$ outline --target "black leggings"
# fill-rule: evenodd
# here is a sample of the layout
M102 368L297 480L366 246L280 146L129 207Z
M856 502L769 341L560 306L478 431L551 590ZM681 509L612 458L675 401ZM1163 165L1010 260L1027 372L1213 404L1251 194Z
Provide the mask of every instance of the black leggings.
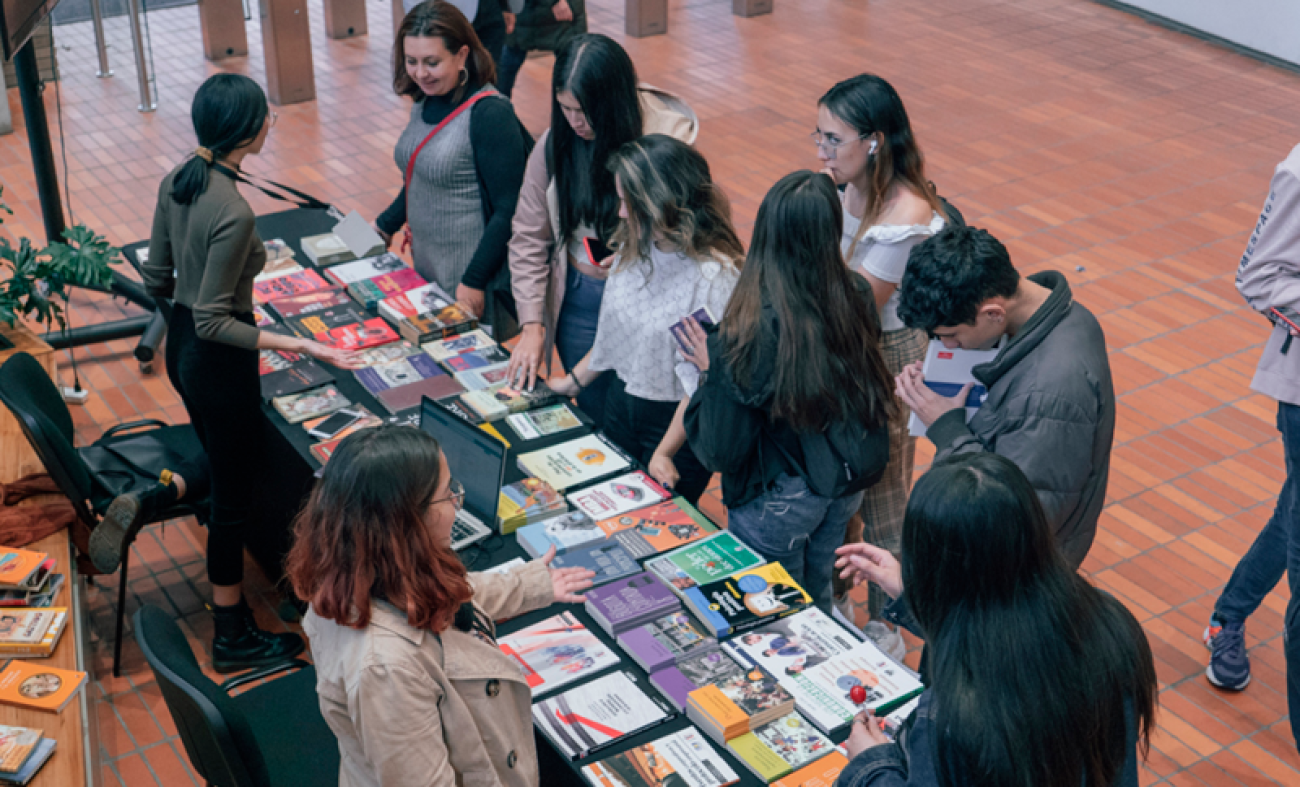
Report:
M604 434L614 443L644 465L648 464L673 419L678 403L653 401L633 396L626 392L625 384L612 371L604 374L609 380L604 409ZM695 506L707 487L712 475L699 461L688 444L684 444L673 459L680 477L673 491Z
M196 335L191 309L177 303L170 321L166 347L166 365L169 378L179 394L206 453L211 475L211 513L208 524L207 569L210 583L223 586L238 585L243 579L243 551L252 511L253 494L261 472L262 413L257 351L201 339ZM242 315L239 319L253 325L252 315Z

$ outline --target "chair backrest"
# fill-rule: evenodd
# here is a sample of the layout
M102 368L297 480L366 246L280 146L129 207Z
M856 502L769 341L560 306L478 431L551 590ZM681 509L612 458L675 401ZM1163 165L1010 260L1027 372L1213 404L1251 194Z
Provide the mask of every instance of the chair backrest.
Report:
M161 691L195 771L207 782L218 787L270 787L270 777L261 749L246 719L233 700L201 670L185 636L172 618L160 608L145 605L133 616L137 640L158 682Z
M59 488L73 503L80 518L90 527L94 527L95 521L84 502L92 496L93 483L91 473L74 447L74 427L71 415L57 387L37 360L26 352L17 352L0 367L0 400L14 415L31 446Z

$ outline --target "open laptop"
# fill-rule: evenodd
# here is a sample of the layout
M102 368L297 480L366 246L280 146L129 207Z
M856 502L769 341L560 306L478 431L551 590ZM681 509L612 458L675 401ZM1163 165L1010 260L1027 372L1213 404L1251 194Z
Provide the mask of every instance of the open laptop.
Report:
M457 515L452 532L452 549L459 551L490 536L495 523L506 466L506 447L501 441L463 420L425 396L420 407L420 429L437 439L452 470L452 477L459 481L465 491L464 505Z

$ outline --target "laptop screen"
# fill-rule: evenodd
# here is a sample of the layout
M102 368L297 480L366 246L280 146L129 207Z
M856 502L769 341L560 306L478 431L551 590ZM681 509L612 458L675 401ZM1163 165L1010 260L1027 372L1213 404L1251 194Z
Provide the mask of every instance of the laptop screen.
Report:
M421 403L420 428L438 441L450 466L452 477L461 483L465 491L465 509L489 527L495 528L500 492L505 470L506 448L499 440L465 421L425 397Z

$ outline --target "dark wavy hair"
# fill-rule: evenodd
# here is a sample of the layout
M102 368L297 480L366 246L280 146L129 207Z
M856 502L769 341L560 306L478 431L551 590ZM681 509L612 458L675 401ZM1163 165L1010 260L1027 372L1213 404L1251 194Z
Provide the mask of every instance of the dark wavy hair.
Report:
M620 224L612 239L623 251L623 258L634 258L648 264L656 237L663 239L692 259L703 262L716 255L727 258L739 267L744 253L743 246L731 222L729 203L720 188L713 182L707 160L689 145L667 135L651 134L625 144L611 155L608 166L621 185L629 218Z
M612 173L606 168L610 155L624 144L642 136L644 125L637 87L638 82L634 64L624 49L609 37L599 34L583 34L572 39L557 52L552 75L552 117L548 141L550 168L557 187L560 233L555 243L566 244L577 228L585 223L593 228L602 242L609 243L618 224L618 201ZM558 93L567 91L577 99L595 135L591 142L580 138L568 123L558 100Z
M929 682L935 716L934 751L943 787L976 784L1009 787L1106 787L1116 783L1128 754L1126 715L1135 716L1140 751L1147 752L1157 706L1157 681L1151 649L1140 624L1120 602L1095 588L1065 563L1034 489L1014 462L996 454L976 452L939 461L917 482L909 498L902 533L902 578L908 605L925 633L930 662Z
M465 66L468 76L466 83L456 88L451 97L453 104L459 103L465 95L471 95L496 80L496 67L491 55L482 44L471 23L457 7L442 0L426 0L413 8L404 18L397 31L393 48L393 88L398 95L413 97L418 101L424 97L424 93L405 70L405 38L410 37L436 37L441 39L448 52L455 54L468 45L471 51Z
M192 103L191 118L199 146L207 148L217 161L223 159L238 149L249 145L261 131L269 112L266 95L261 87L246 75L222 73L209 77L198 89ZM171 198L178 204L189 205L207 190L211 165L196 155L180 168L172 181Z
M855 129L863 138L878 134L883 139L867 163L870 176L870 188L866 194L866 209L863 220L846 257L852 259L855 249L869 228L875 224L891 184L899 181L915 194L928 202L934 211L947 215L925 174L924 160L902 101L895 89L883 78L870 74L862 74L838 83L823 95L819 103L838 119Z
M286 572L296 594L311 604L315 614L344 626L363 628L369 624L373 600L384 600L404 611L411 626L436 632L449 628L461 606L473 596L465 568L449 546L437 542L427 521L429 508L447 468L442 464L438 442L431 436L411 427L390 425L357 432L342 440L294 523L294 542L287 559Z
M769 190L758 211L749 254L719 328L732 378L743 388L753 389L767 381L754 380L754 371L767 365L760 360L770 343L763 313L765 306L774 310L778 329L771 417L783 419L798 431L819 431L834 421L854 419L870 430L884 425L897 406L893 390L894 383L882 356L880 323L873 300L846 265L839 246L844 220L837 190L830 177L806 170L787 175Z
M1006 248L987 231L973 227L951 225L912 248L899 289L898 315L905 325L931 333L937 328L973 324L983 303L994 297L1012 298L1019 288L1020 276L1012 264Z

